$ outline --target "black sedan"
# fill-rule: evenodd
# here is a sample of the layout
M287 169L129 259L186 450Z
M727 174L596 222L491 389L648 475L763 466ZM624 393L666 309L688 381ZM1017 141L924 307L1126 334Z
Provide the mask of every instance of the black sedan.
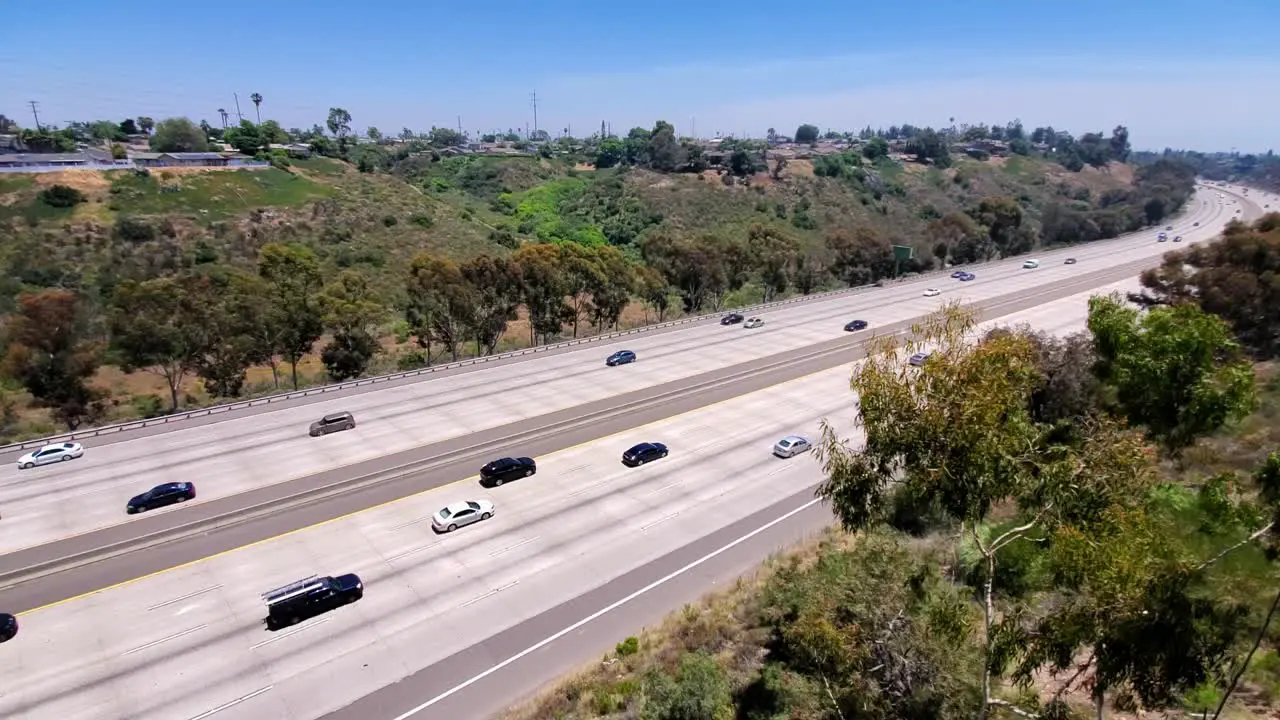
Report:
M606 359L606 365L610 367L635 362L637 358L635 351L623 350L614 353Z
M853 320L844 326L844 331L856 331L864 329L868 327L867 321L863 320Z
M720 323L725 326L740 323L744 321L744 315L737 313L730 313L722 317Z
M481 468L480 475L480 482L483 487L497 487L509 481L532 476L536 473L536 463L532 458L526 457L513 458L507 457L490 462Z
M18 621L14 615L6 613L0 613L0 643L6 642L16 636L19 628Z
M141 512L196 498L196 489L193 483L187 482L163 483L148 491L131 498L127 505L126 511L130 514Z
M657 459L664 458L668 455L668 447L661 443L640 443L627 450L622 457L622 463L629 467L635 467Z

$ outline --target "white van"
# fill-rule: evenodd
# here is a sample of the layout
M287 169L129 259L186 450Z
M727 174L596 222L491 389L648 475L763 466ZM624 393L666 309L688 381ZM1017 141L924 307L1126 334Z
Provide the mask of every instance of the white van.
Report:
M1022 265L1022 269L1034 269L1039 267L1039 260L1026 260Z

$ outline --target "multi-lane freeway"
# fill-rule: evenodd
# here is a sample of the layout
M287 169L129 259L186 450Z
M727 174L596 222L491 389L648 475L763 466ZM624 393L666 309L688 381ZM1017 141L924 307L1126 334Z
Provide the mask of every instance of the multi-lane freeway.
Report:
M122 435L94 446L73 463L0 474L0 570L19 583L0 591L0 609L23 610L21 635L0 648L0 717L314 717L391 718L423 704L416 717L480 716L609 645L595 633L637 626L706 588L706 577L729 577L783 541L828 519L809 499L819 474L810 456L773 460L768 447L789 431L813 434L823 416L848 426L855 398L847 390L848 364L856 358L861 334L897 331L946 300L977 303L989 318L1061 331L1082 326L1086 297L1115 282L1131 288L1133 275L1173 245L1155 243L1153 232L1040 256L1041 268L1023 271L1020 259L976 267L977 281L963 283L937 276L767 313L764 328L704 326L627 341L639 363L606 369L602 358L622 345L601 345L380 391L151 434ZM369 588L363 601L281 632L266 632L259 593L302 575L355 571ZM1214 190L1201 190L1173 231L1190 242L1212 237L1238 206L1255 216L1255 204L1219 205ZM122 512L126 498L156 483L182 479L199 484L197 502L133 519ZM444 537L431 534L429 516L447 502L484 497L498 504L494 518ZM537 455L538 475L494 490L482 490L471 476L481 461L506 454ZM794 513L581 627L573 624L793 509ZM627 470L617 460L622 450L641 439L665 442L673 455L650 466ZM321 438L306 436L309 420L339 408L356 413L358 429ZM840 327L854 317L869 320L872 331L846 335ZM147 548L102 559L93 552L112 545ZM236 523L237 512L252 505L272 510ZM518 655L563 628L573 630L525 655ZM59 559L79 555L79 567L64 569ZM936 299L921 296L925 286L944 290Z

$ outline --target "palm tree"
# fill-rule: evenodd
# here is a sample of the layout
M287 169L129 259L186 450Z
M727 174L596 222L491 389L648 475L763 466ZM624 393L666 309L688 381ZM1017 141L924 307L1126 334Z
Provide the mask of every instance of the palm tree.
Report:
M227 129L227 119L228 115L227 111L223 108L219 108L218 110L224 130Z
M260 105L264 97L259 93L254 92L250 97L255 106L255 111L258 124L261 124L260 113Z

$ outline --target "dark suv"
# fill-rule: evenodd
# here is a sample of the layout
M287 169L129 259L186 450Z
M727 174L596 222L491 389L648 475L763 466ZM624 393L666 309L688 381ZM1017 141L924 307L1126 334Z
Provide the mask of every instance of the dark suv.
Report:
M14 615L6 613L0 613L0 643L6 642L16 636L19 628L18 621Z
M359 577L353 573L336 577L326 576L311 576L262 594L263 599L268 607L268 615L265 621L269 631L295 624L343 605L355 602L363 597L363 585Z
M315 437L345 430L353 429L356 425L352 412L339 412L326 415L309 426L309 435Z
M622 463L629 467L635 467L651 461L666 457L668 453L668 447L661 443L640 443L627 450L622 457Z
M637 357L635 352L627 350L621 350L610 355L606 360L606 366L615 366L623 364L628 364L636 361Z
M729 325L743 322L744 318L742 314L736 313L730 313L721 318L720 324L724 325Z
M844 326L844 331L856 331L864 329L868 327L867 321L863 320L852 320Z
M185 482L159 484L146 492L135 496L128 501L126 508L128 515L186 501L196 497L196 489L193 483Z
M483 487L495 487L500 486L505 482L531 476L536 473L536 463L532 458L526 457L513 458L507 457L490 462L481 468L480 475L480 482Z

